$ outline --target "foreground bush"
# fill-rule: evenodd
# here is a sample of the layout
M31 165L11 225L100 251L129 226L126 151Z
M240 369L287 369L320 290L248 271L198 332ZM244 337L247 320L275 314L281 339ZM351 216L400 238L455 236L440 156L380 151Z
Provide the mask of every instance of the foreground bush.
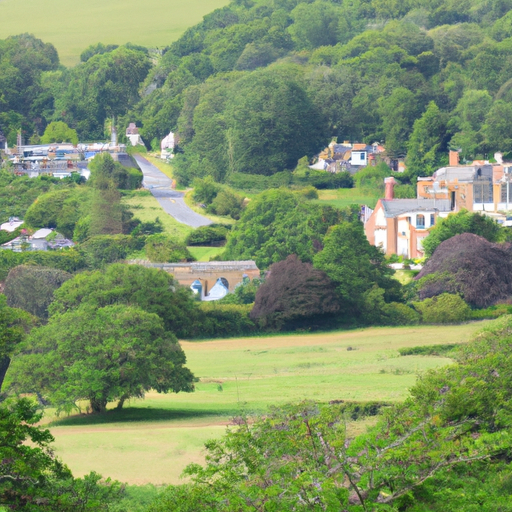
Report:
M0 454L2 477L0 481L0 503L12 510L21 510L29 512L74 512L78 511L101 512L108 512L109 506L122 498L125 489L120 483L102 479L100 475L92 473L80 479L75 479L68 467L56 458L51 447L54 439L49 430L39 425L42 415L35 404L26 398L0 403L0 431L2 435L0 446Z

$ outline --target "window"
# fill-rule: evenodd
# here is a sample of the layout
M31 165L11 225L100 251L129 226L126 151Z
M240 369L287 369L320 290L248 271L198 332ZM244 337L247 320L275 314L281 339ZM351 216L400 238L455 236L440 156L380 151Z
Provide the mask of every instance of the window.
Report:
M507 200L507 184L502 184L501 187L501 202L506 204ZM509 195L508 197L510 202L512 202L512 183L508 183L509 191Z
M474 203L493 203L493 196L492 183L491 179L484 177L480 177L474 181L473 186Z
M435 214L431 214L430 217L430 225L431 227L435 225Z
M416 228L420 229L424 229L425 227L425 219L424 215L419 214L416 218Z

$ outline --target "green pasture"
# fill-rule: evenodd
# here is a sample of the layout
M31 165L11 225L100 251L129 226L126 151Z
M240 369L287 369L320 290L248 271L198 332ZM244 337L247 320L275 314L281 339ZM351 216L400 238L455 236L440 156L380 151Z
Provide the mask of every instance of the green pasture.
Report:
M138 0L114 0L106 2L102 0L89 0L85 2L77 0L0 0L0 40L15 34L30 33L46 42L52 43L58 50L61 62L68 67L78 63L81 52L90 45L100 42L107 44L124 44L128 42L154 48L162 48L177 40L185 30L201 21L202 17L215 9L228 4L228 0L146 0L142 2Z
M225 249L224 247L209 247L193 246L189 246L188 249L196 261L208 262L212 258L218 255L223 253Z
M352 189L318 190L319 199L317 201L323 204L329 204L338 208L344 208L352 204L366 205L371 208L375 207L380 195L378 192L372 194L372 193L356 188L350 188Z
M46 419L56 440L56 452L78 476L94 470L104 475L134 484L153 483L177 483L182 470L188 463L202 460L204 441L221 435L232 416L245 412L249 414L265 410L269 405L296 402L307 399L325 402L332 400L367 401L373 400L396 401L403 399L420 373L452 362L446 357L400 356L397 349L411 346L462 343L483 326L481 322L458 326L419 326L403 328L376 328L315 334L289 335L194 342L182 342L190 368L199 379L194 393L167 394L148 393L145 400L131 400L121 412L112 410L103 416L77 415L56 419L49 414ZM355 427L364 430L364 423Z

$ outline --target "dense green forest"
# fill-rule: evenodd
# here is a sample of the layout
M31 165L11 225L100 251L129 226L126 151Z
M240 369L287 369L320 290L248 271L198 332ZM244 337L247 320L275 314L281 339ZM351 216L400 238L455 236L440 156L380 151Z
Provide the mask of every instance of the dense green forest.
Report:
M469 0L462 2L434 0L405 1L383 0L302 1L298 0L238 0L210 14L168 48L156 63L144 48L129 45L122 47L96 45L83 51L81 64L69 70L61 67L54 47L25 34L0 41L0 127L11 145L21 127L27 139L38 140L48 122L62 120L78 131L80 139L104 138L105 119L115 116L122 132L128 121L137 121L146 144L155 146L170 130L178 132L181 141L176 164L177 176L185 183L198 176L211 175L219 182L236 178L239 173L269 175L295 167L299 158L315 154L335 136L338 140L383 141L390 156L407 156L408 178L430 172L443 161L447 147L460 148L465 159L498 151L511 152L512 95L511 88L512 0L489 1Z

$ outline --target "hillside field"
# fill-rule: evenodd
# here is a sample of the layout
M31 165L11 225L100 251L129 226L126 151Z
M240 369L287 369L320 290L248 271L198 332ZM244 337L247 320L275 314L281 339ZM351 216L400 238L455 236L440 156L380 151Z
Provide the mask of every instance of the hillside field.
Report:
M104 44L124 44L128 42L149 47L158 48L164 47L177 40L185 30L201 21L202 17L215 9L228 4L228 0L139 0L111 0L107 2L103 0L88 0L84 2L77 0L0 0L0 40L15 34L30 33L48 43L52 43L58 50L61 62L68 67L78 63L81 52L90 45L100 42Z
M450 363L450 359L442 357L400 356L396 349L405 347L465 342L483 326L480 322L457 326L419 326L403 328L375 328L314 334L289 335L194 342L182 342L190 368L199 379L195 393L167 394L148 393L146 400L131 400L122 412L112 411L102 416L73 416L56 419L48 415L55 444L56 452L78 477L93 470L121 481L134 484L155 483L178 483L180 474L188 463L202 461L202 446L207 439L221 436L231 417L244 413L263 412L269 405L296 402L307 399L323 402L332 400L367 401L374 400L393 401L402 400L420 373ZM351 428L365 429L363 424Z

